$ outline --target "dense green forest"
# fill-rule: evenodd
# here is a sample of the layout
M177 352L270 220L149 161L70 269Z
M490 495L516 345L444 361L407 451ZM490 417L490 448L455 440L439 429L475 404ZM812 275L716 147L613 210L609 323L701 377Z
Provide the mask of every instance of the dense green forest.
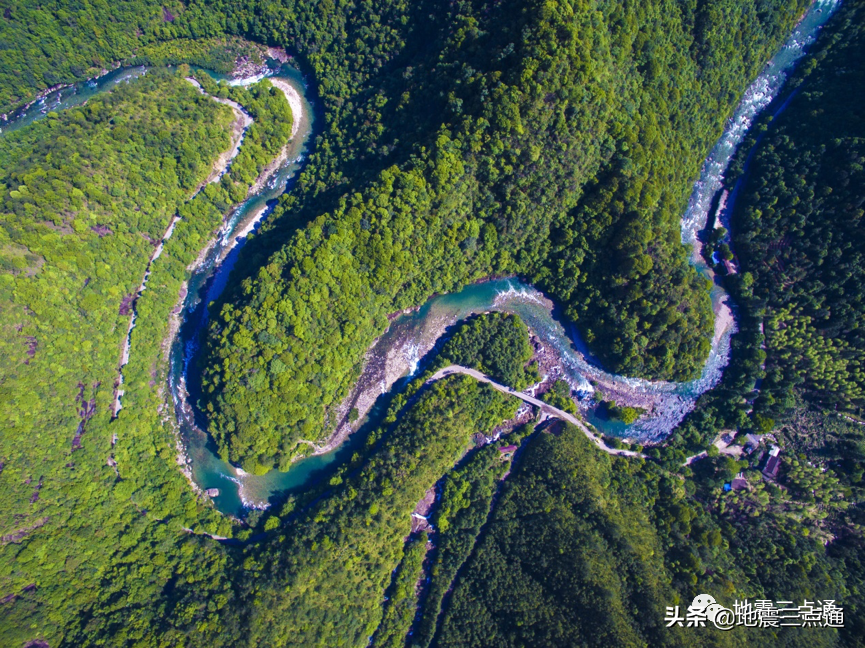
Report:
M535 366L526 368L533 355L533 350L529 341L527 328L520 318L514 315L499 313L490 313L465 321L443 347L441 355L452 363L479 369L496 381L519 390L526 388L540 379Z
M199 503L174 464L175 439L158 410L161 399L154 379L162 357L167 314L175 305L189 266L235 200L245 197L248 187L237 175L256 175L284 144L291 127L291 112L282 94L265 83L250 89L232 88L229 94L255 115L259 129L247 132L238 166L189 200L210 174L219 153L230 150L232 111L202 94L180 75L156 69L76 108L46 118L0 138L0 171L4 188L0 200L0 325L3 331L1 406L5 424L0 443L3 560L0 575L4 601L4 637L15 646L34 635L60 637L82 623L86 628L85 610L111 603L138 613L124 612L124 629L115 640L151 632L162 611L137 605L158 595L193 547L177 535L182 527L201 527L230 534L230 523ZM116 421L110 420L121 352L133 306L138 310L131 361L124 370L124 407ZM135 298L149 259L175 213L182 217L150 275L147 291ZM202 556L198 562L200 574L219 567L225 557Z
M688 266L679 238L679 217L699 167L737 97L806 6L800 2L727 3L693 6L661 1L653 3L573 6L568 3L456 3L430 16L418 6L391 5L388 16L399 14L410 30L422 19L425 47L416 53L398 38L376 45L379 56L355 57L361 70L354 75L338 73L338 42L309 56L328 112L318 147L297 186L246 253L249 260L214 309L205 364L205 406L213 429L221 436L263 440L240 455L221 445L233 460L272 463L299 441L326 438L327 411L338 406L358 375L365 350L386 324L386 315L489 274L513 271L531 276L565 304L565 310L609 369L637 375L681 378L694 375L708 354L712 315L705 282ZM355 89L354 78L365 79L362 91Z
M747 276L742 279L749 309L762 315L766 342L766 377L760 388L760 407L769 413L778 413L791 406L794 389L813 402L861 413L865 402L865 169L865 27L865 5L854 1L839 21L835 32L790 85L796 93L783 113L768 125L769 130L756 149L735 206L733 242Z
M798 79L799 92L758 148L739 204L733 244L744 272L728 281L743 310L730 369L665 446L648 451L658 462L609 457L570 425L524 426L496 443L473 449L471 441L513 417L520 403L466 377L454 375L427 386L421 375L398 394L350 459L302 493L290 493L242 522L221 516L189 486L178 465L172 414L164 393L167 321L184 292L190 264L290 133L291 111L267 81L248 89L221 87L199 74L208 93L234 99L256 118L229 173L193 197L228 144L232 112L199 92L178 73L160 70L0 139L0 415L0 635L9 646L399 645L752 644L862 645L865 628L861 499L865 438L857 423L790 404L859 407L861 305L856 227L861 226L861 106L857 105L862 1L848 1ZM314 79L325 119L304 172L245 250L223 298L212 307L202 404L221 450L232 459L268 467L302 440L327 437L324 421L355 382L365 351L393 313L484 276L516 272L555 296L607 368L640 376L691 378L706 359L711 318L706 284L687 264L677 225L693 179L739 95L803 12L805 0L471 2L225 1L86 3L50 0L0 4L0 102L11 107L50 85L87 77L118 61L200 63L226 72L237 56L260 56L260 50L237 39L291 48ZM735 598L837 599L847 613L845 631L665 629L664 607L687 604L702 592L730 606ZM525 327L517 318L493 314L463 323L441 350L438 362L463 361L517 387L534 379ZM762 481L758 457L736 459L716 452L686 468L681 460L724 426L774 432L786 456L776 484ZM121 411L111 420L119 357L133 306L137 316ZM181 217L141 296L134 296L151 254L173 215ZM438 489L427 534L411 534L411 511L432 487ZM564 382L544 397L575 409ZM750 488L728 494L721 488L741 471ZM759 254L782 265L762 271Z
M214 542L188 536L169 543L172 534L164 524L149 548L152 555L129 555L129 568L139 569L143 584L123 578L116 586L125 588L92 607L81 625L66 625L64 645L216 645L333 645L341 641L364 645L382 620L393 633L406 626L399 620L406 610L382 611L382 598L397 563L419 559L410 543L404 552L404 538L410 530L410 512L428 487L465 452L473 431L485 432L516 411L516 404L488 387L462 377L453 377L424 392L394 426L387 426L371 436L369 458L358 456L328 483L321 497L303 506L291 499L261 522L268 536L242 548L225 548Z
M711 593L718 601L747 598L821 598L823 591L844 592L856 613L847 616L849 626L861 627L862 564L854 557L861 549L861 540L827 550L822 541L802 532L803 517L792 510L799 496L790 497L776 487L767 492L758 476L751 479L755 490L735 496L725 495L711 482L711 466L687 483L649 463L602 456L576 427L562 425L561 432L534 437L503 486L500 498L470 558L455 581L451 602L445 611L435 645L477 646L670 645L834 645L839 638L831 628L808 634L795 627L766 632L742 627L728 633L666 628L662 621L666 605L687 604L698 593ZM840 638L845 645L862 645L855 631L845 631ZM832 478L816 471L823 484Z
M2 43L0 47L0 106L4 110L31 99L37 92L59 85L98 75L122 61L129 64L148 63L195 63L225 73L231 72L238 55L260 60L260 48L221 33L197 33L189 28L175 29L173 23L187 9L183 3L139 0L114 4L89 0L81 1L55 0L39 3L5 0L0 3Z
M518 403L487 386L460 375L441 380L421 393L419 400L400 416L393 429L373 434L370 443L383 436L381 443L370 459L355 470L329 480L337 488L330 496L306 510L261 547L251 546L244 561L241 595L247 606L237 607L238 619L248 623L248 629L238 628L238 636L247 636L252 644L310 645L365 644L382 619L382 597L403 551L403 541L410 528L410 513L424 493L467 449L473 433L490 431L496 424L514 415ZM222 645L232 645L230 638L221 636Z
M494 444L475 450L468 460L448 474L441 489L440 499L433 518L436 531L436 549L429 572L431 583L422 607L420 619L410 641L411 646L428 646L434 638L440 613L450 586L454 581L459 569L470 556L482 526L486 521L500 480L511 466L510 462L503 460L502 454ZM533 429L528 425L507 436L507 443L519 443L521 437Z
M229 149L230 110L197 93L188 82L171 75L153 72L82 107L56 115L0 139L4 185L2 225L4 268L2 275L3 376L2 495L3 554L2 577L4 596L13 596L4 609L4 636L10 645L20 645L33 634L59 636L59 628L78 623L77 614L103 598L117 597L131 582L138 581L137 596L153 596L163 586L142 575L153 568L153 554L181 556L173 533L157 520L194 502L181 477L168 464L154 461L158 441L148 438L155 411L141 428L125 430L112 448L109 420L121 345L129 322L128 297L136 292L155 242L161 239L170 219L208 174L219 151ZM107 569L116 587L98 591ZM119 464L123 480L106 463L113 455ZM154 509L152 516L141 516L135 506ZM151 506L155 493L162 504ZM65 618L62 609L77 610ZM162 453L171 446L163 439Z
M441 629L438 645L476 646L657 645L687 642L685 632L667 630L657 612L675 601L676 595L664 576L663 547L654 534L647 508L626 500L611 484L612 473L609 463L591 455L593 451L582 433L570 426L558 437L542 434L524 454L515 473L510 476L490 524L469 565L460 576ZM612 491L609 497L601 497L604 490Z
M389 591L382 620L374 636L373 641L376 646L399 648L405 645L405 638L409 632L416 613L416 588L422 576L422 568L427 549L427 534L422 532L417 539L411 539L404 551L403 558L399 565L396 578Z

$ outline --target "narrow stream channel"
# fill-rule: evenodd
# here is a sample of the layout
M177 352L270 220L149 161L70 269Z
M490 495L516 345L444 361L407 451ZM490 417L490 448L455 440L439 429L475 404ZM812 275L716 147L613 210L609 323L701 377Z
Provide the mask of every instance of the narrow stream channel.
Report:
M97 78L84 81L62 87L27 105L4 115L0 116L0 133L5 134L27 126L40 119L44 118L48 112L65 110L83 104L91 97L110 90L119 83L132 80L146 73L146 67L139 66L117 68Z

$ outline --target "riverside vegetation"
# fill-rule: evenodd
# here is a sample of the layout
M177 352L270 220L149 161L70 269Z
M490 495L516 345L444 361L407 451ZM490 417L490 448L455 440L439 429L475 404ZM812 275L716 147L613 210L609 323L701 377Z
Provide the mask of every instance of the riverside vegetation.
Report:
M692 377L707 356L712 316L705 282L687 265L685 248L679 243L679 219L695 174L737 97L805 8L800 2L722 3L695 6L664 2L604 6L504 2L494 9L466 2L433 13L417 3L389 5L386 22L392 29L403 20L407 28L369 32L363 20L355 28L361 41L316 43L310 57L328 113L318 148L292 195L286 198L247 253L248 262L213 310L204 363L204 404L222 455L250 469L278 465L301 439L316 441L331 433L325 423L358 377L365 350L386 325L386 315L493 273L524 273L560 300L596 354L614 371L669 378ZM355 78L342 73L340 59L358 60ZM361 42L372 49L367 57L350 49ZM424 38L408 38L421 20Z
M489 375L494 381L511 386L520 391L540 380L536 365L526 368L533 355L533 350L529 342L527 328L518 316L499 313L491 313L472 318L461 324L451 339L447 341L442 350L441 355L454 364L475 368Z
M32 99L35 94L46 89L97 75L121 61L129 65L146 64L194 63L221 73L230 73L238 56L261 60L260 47L223 33L198 33L186 26L176 30L174 20L185 11L180 2L155 2L151 0L134 0L114 7L88 0L77 2L55 0L42 3L23 2L9 3L3 9L3 47L0 51L0 105L6 109Z
M840 18L837 30L801 71L790 87L796 92L785 112L770 124L743 180L734 215L734 249L739 252L744 273L741 282L750 311L762 317L765 326L766 370L757 406L765 416L777 415L792 406L794 391L825 407L839 407L861 415L865 404L865 242L861 236L865 211L865 66L861 54L865 48L865 13L860 3L856 3Z
M729 190L740 187L733 211L733 249L738 255L739 273L724 279L739 308L739 333L734 337L732 358L719 386L703 395L694 410L658 453L670 466L705 447L718 430L738 427L765 433L803 400L815 408L838 409L861 420L863 375L862 215L865 192L861 170L863 164L861 98L863 31L863 3L844 3L807 60L789 81L787 92L775 101L779 106L790 100L782 115L771 120L771 106L734 157L727 182Z
M256 117L230 172L189 200L210 173L219 153L230 149L231 110L202 95L177 73L154 69L132 83L124 84L78 108L54 115L0 139L0 166L5 187L0 220L0 281L4 433L0 450L4 559L1 579L6 601L4 637L24 643L34 614L40 635L56 636L77 631L62 617L42 615L47 606L57 610L69 605L80 611L115 601L143 600L155 596L190 549L175 536L181 525L228 532L229 524L198 503L173 462L175 439L158 412L160 398L155 380L167 328L166 315L174 306L188 266L222 220L223 213L248 190L243 178L252 177L280 150L291 130L291 112L282 94L264 83L251 89L235 88L229 93ZM182 217L153 270L146 291L138 298L133 353L124 371L124 408L116 422L111 422L111 407L121 347L148 259L175 213ZM149 629L160 612L148 608L137 621L128 616L118 641Z
M519 402L461 375L424 386L425 373L399 393L360 449L328 479L234 525L196 497L177 468L172 426L161 417L166 323L190 264L263 164L283 146L291 113L267 83L248 90L216 87L200 76L209 93L235 98L257 119L229 175L188 200L228 141L231 114L175 74L153 70L133 83L0 139L0 172L3 178L0 287L4 350L2 371L0 634L9 645L237 646L252 645L394 645L745 644L860 645L865 634L861 526L863 435L857 424L829 417L814 423L787 418L788 386L749 416L747 402L762 364L758 315L743 299L743 332L735 338L732 368L658 455L660 462L608 457L571 426L554 426L549 434L522 427L498 444L472 450L469 441L515 415ZM184 56L184 43L238 36L298 50L317 81L326 123L297 186L245 250L228 290L212 312L204 404L223 454L253 469L271 467L301 439L327 435L323 421L356 379L364 351L393 312L487 274L523 272L560 300L597 355L613 370L674 379L693 375L705 358L711 314L703 280L688 269L677 223L691 182L736 98L806 7L798 0L624 3L321 3L195 2L182 5L18 2L0 20L8 66L0 77L0 94L11 105L41 89L151 48L194 63L210 45ZM848 613L845 631L664 629L663 610L704 591L728 605L735 597L837 599ZM525 327L515 319L493 314L464 323L441 351L442 362L458 358L515 385L532 379ZM726 425L774 425L795 457L776 485L764 485L749 462L714 455L684 470L678 458ZM124 408L112 423L110 407L119 351L129 318L120 309L139 283L153 246L174 213L183 216L138 301L133 355L124 371ZM432 516L437 553L424 556L424 537L409 538L410 511L437 481L441 492ZM862 2L849 0L830 27L839 51L859 27ZM826 55L808 72L826 80L862 57ZM743 470L754 489L728 498L719 486ZM30 24L58 36L35 48ZM791 356L768 344L767 370ZM412 587L428 570L431 580L423 602ZM826 391L808 386L796 395L821 403ZM220 544L197 533L232 536L244 544ZM504 458L497 445L521 444L516 459ZM105 38L82 37L93 23L104 26ZM845 352L857 344L856 333L844 329ZM855 402L855 390L845 388L842 404Z

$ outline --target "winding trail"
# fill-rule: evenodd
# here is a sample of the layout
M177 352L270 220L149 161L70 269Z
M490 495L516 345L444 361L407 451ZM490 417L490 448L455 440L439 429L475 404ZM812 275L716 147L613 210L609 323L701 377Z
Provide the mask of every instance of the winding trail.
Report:
M608 447L602 439L590 431L583 422L573 415L529 395L515 390L494 381L480 371L458 365L450 365L441 369L431 376L427 384L434 382L450 375L457 374L467 375L477 380L488 384L498 391L520 399L537 407L546 415L562 419L578 427L599 449L612 455L627 456L638 458L647 459L647 455L631 450L619 449Z
M613 455L644 459L651 459L648 455L632 450L611 448L599 437L595 434L579 419L573 415L529 395L498 383L494 381L480 371L458 365L450 365L439 370L428 379L426 384L430 384L447 376L457 374L467 375L479 381L489 384L495 389L503 393L520 399L539 408L546 416L559 418L576 426L601 450L609 454ZM708 456L708 452L704 451L688 457L681 465L688 466Z
M212 96L205 92L200 83L191 77L186 77L187 81L197 88L199 92L219 103L229 106L235 114L235 120L232 124L231 147L217 158L209 175L194 191L189 200L194 199L205 186L220 179L229 168L231 163L239 152L246 130L255 122L242 106L233 101ZM122 349L115 386L112 410L112 418L116 418L122 408L121 399L125 392L122 388L123 380L123 368L129 363L132 336L137 316L137 302L146 289L152 266L159 257L181 218L179 214L174 214L165 232L149 259L141 282L136 292L132 305L132 313Z
M211 173L204 182L200 184L193 195L193 197L205 186L219 179L228 169L231 162L239 152L245 132L255 122L249 114L239 103L228 99L213 96L208 94L197 80L192 77L185 77L186 81L193 85L201 94L209 97L216 102L230 107L235 115L235 120L232 124L232 147L221 154L215 163Z

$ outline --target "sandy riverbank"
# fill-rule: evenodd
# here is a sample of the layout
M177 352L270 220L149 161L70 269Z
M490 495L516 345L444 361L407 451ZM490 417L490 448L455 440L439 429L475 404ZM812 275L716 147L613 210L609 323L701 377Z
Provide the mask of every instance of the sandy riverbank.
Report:
M314 455L327 453L341 445L361 424L380 396L387 394L398 380L415 372L418 363L435 345L449 327L457 322L456 318L431 312L423 322L419 331L412 328L404 331L397 331L395 338L391 332L392 327L401 325L398 314L381 336L375 340L368 350L364 358L360 375L348 395L330 415L330 421L335 422L335 429L322 446L309 441L298 441L315 447ZM357 409L358 416L355 422L348 420L351 409ZM418 307L411 307L401 313L406 314L416 311Z
M279 153L263 170L259 177L250 188L247 195L250 196L260 191L272 175L285 163L288 158L291 143L300 128L301 121L304 116L302 99L297 90L287 82L273 78L268 78L272 85L283 93L290 107L292 115L292 127L290 139L282 148Z

